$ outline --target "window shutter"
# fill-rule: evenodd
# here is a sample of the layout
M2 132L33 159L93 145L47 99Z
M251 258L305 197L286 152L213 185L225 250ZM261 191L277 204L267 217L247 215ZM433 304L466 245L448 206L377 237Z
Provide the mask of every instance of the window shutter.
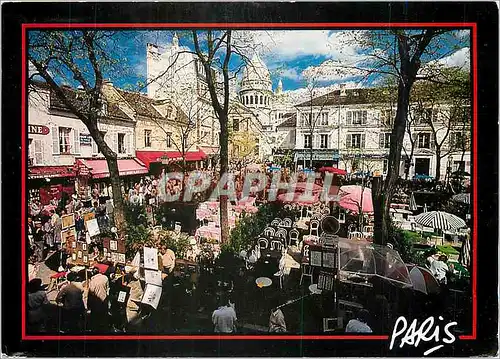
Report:
M352 136L351 134L347 134L346 139L346 147L349 148L351 147L352 143Z
M362 114L363 114L362 117L362 123L363 125L367 123L367 111L363 111Z
M130 154L132 153L131 148L131 135L129 134L125 134L124 139L125 153Z
M80 154L80 145L79 130L75 129L74 130L74 145L73 149L74 149L73 153L76 154Z
M352 111L348 111L347 114L347 125L351 125L352 123Z
M33 139L34 145L34 151L33 155L35 162L36 166L37 165L43 164L43 144L42 140L36 139L34 141Z
M361 134L361 144L360 148L365 148L365 134L363 134L365 133Z
M59 132L58 127L52 127L51 132L52 130L52 153L54 154L58 154L60 153L59 138Z
M379 148L384 148L385 142L384 144L385 134L383 133L379 133Z
M98 152L97 144L96 143L94 139L92 137L92 154L97 154Z

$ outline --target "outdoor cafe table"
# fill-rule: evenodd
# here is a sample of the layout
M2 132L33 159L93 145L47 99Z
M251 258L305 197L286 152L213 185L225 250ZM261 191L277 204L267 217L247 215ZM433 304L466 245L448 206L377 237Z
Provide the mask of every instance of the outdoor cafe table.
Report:
M206 238L215 239L220 242L221 236L221 228L219 227L207 225L201 227L196 230L195 235L196 238Z

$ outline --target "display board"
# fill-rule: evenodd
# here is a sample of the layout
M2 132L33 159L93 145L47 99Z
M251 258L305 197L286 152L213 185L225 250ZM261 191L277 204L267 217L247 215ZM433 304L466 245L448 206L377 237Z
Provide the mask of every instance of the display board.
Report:
M124 240L109 238L103 238L103 256L107 259L114 263L125 264L126 260L125 255L126 250L125 247L125 242Z

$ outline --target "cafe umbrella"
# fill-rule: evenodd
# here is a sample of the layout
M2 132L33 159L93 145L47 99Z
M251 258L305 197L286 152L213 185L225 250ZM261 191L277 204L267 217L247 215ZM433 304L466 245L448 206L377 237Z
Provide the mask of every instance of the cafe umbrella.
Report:
M388 281L400 287L412 287L412 282L407 267L397 251L387 246L378 245L373 243L361 241L354 241L340 238L338 239L339 257L339 269L342 275L352 281L367 280L373 277L378 277Z
M455 231L460 228L466 227L465 221L455 215L446 212L438 211L431 211L422 213L415 217L415 222L423 226L441 230L443 231L443 237L442 242L444 245L444 231Z
M440 290L440 286L438 281L428 269L415 265L408 265L409 274L413 285L413 289L417 291L421 292L425 294L430 294L439 293Z

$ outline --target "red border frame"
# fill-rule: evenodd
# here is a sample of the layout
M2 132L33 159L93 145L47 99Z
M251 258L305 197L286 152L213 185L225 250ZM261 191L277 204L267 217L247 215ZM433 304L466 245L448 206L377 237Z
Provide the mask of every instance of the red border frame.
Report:
M97 28L147 29L160 28L164 29L175 28L191 29L196 28L222 28L255 29L270 28L274 29L321 28L412 28L432 27L459 28L471 28L472 51L473 91L473 163L473 193L472 270L472 334L458 336L462 340L475 340L477 336L477 236L478 223L477 216L478 211L477 194L477 98L477 23L453 22L444 23L430 22L420 23L167 23L104 23L100 24L92 23L62 23L22 24L22 43L21 47L22 55L22 105L21 144L22 148L21 183L21 230L22 235L21 242L22 303L21 304L22 327L21 340L160 340L164 339L183 340L324 340L389 340L389 335L262 335L115 335L98 335L94 336L78 335L26 335L26 278L27 273L25 253L26 249L25 239L26 207L26 170L27 164L24 151L26 150L26 83L27 75L26 50L27 29L60 29Z

